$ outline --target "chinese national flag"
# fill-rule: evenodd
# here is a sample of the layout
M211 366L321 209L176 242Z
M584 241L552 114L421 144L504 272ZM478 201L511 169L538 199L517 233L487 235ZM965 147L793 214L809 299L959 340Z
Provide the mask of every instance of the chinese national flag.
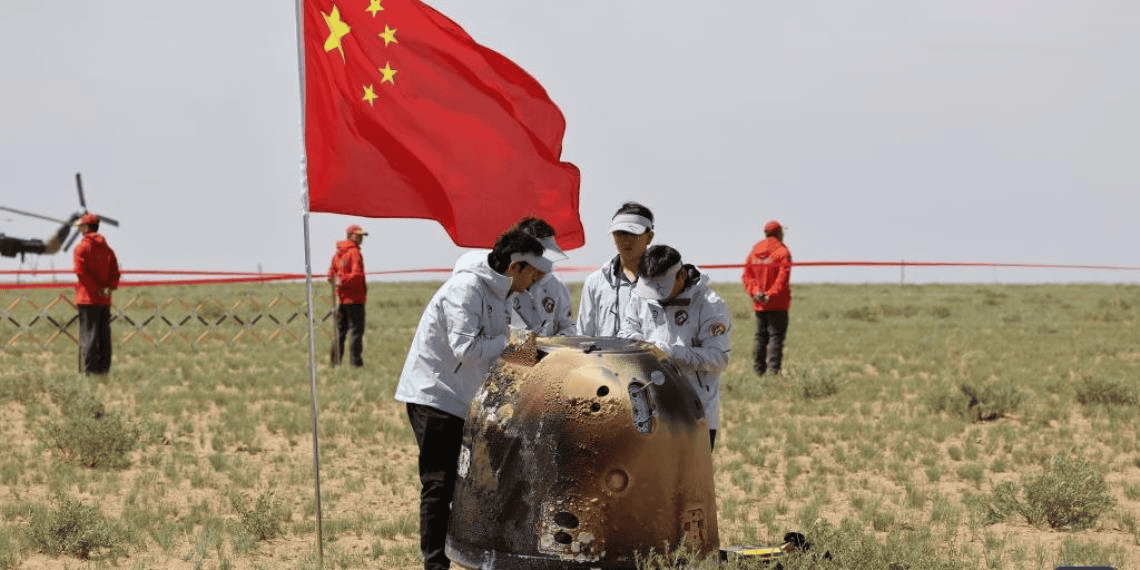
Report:
M489 248L500 233L526 215L540 216L554 227L562 249L580 247L585 239L578 212L579 170L560 158L565 119L539 83L510 60L479 44L451 20L417 0L304 0L305 130L310 211L384 218L425 218L441 222L457 246Z

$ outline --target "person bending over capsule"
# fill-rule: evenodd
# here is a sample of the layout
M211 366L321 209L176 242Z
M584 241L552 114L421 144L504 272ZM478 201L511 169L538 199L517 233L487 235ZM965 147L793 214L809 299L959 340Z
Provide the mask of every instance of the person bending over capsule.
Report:
M638 279L631 295L629 307L622 322L618 336L650 342L668 355L701 398L710 429L710 446L714 445L719 422L720 376L729 361L730 350L731 316L724 300L708 286L709 277L693 265L683 263L680 253L674 248L664 245L655 245L646 250L638 266Z

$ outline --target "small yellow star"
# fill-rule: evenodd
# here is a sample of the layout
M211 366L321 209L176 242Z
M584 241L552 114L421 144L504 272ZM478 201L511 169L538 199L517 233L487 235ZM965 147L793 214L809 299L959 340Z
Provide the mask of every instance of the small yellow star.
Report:
M367 101L372 107L374 99L378 97L375 93L372 85L363 86L364 90L364 95L362 100Z
M379 34L379 37L384 38L385 48L391 43L398 43L398 42L395 36L397 30L389 28L386 23L384 32Z
M370 12L374 18L378 11L383 11L384 9L381 5L381 0L370 0L370 4L366 11Z
M388 82L394 84L394 78L397 72L397 70L390 68L390 62L386 62L385 68L379 68L379 70L383 75L381 83Z
M339 8L334 4L330 14L322 14L329 29L330 34L324 44L324 50L327 52L333 49L338 49L342 56L342 60L346 59L341 43L341 39L351 31L351 28L340 19Z

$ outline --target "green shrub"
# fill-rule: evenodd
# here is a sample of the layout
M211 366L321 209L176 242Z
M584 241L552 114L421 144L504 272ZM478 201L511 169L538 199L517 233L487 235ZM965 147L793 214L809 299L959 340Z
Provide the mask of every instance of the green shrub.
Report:
M849 319L867 322L879 322L879 311L871 307L865 306L851 309L842 312L842 317Z
M19 555L20 550L19 545L19 536L12 529L16 527L9 527L7 528L0 528L0 570L18 569L20 560Z
M956 472L959 478L973 482L976 486L980 486L984 479L985 472L983 467L975 463L971 463L969 464L960 466Z
M101 417L106 411L103 403L93 394L85 383L77 383L73 379L50 381L45 384L45 388L64 416L78 416Z
M104 413L101 401L81 398L62 408L67 415L59 421L47 424L41 434L45 445L60 451L65 458L76 461L83 466L92 467L124 469L131 465L127 454L136 447L141 435L139 427L123 419L119 413Z
M1062 454L1054 457L1043 473L1024 483L1024 502L1021 512L1031 524L1046 524L1055 529L1080 530L1092 527L1101 514L1115 504L1115 499L1109 492L1102 476L1084 458L1073 458Z
M1075 537L1067 537L1060 546L1059 561L1065 564L1070 564L1081 568L1087 565L1097 565L1102 568L1106 564L1114 568L1124 568L1127 553L1125 548L1120 545L1112 545L1080 540ZM1090 566L1094 568L1098 566Z
M935 412L944 412L955 415L969 421L988 421L1007 416L1021 405L1024 399L1024 393L1012 383L991 384L978 387L971 384L961 384L956 392L949 392L942 389L926 394L923 400L925 405Z
M825 398L837 394L839 390L839 384L836 371L829 368L820 369L816 368L811 368L800 375L796 387L796 392L801 398L809 400Z
M118 545L121 534L114 526L97 508L85 504L68 496L61 494L54 499L58 509L35 509L29 518L26 536L29 543L35 548L51 556L66 554L82 559L88 559L95 550L107 548L112 557L124 554L124 549Z
M1135 406L1140 400L1137 387L1133 383L1129 383L1122 380L1115 380L1097 379L1085 376L1075 388L1077 400L1084 405L1096 404L1130 406Z
M976 514L978 521L985 525L989 525L1003 522L1012 514L1021 512L1023 507L1018 499L1019 489L1017 484L1012 482L1005 482L997 484L990 495L968 496L963 502Z
M283 521L288 519L289 513L283 509L280 501L275 499L271 491L265 491L258 496L251 508L245 507L246 499L244 495L235 494L230 497L231 504L240 516L242 527L257 540L270 540L282 534L283 530Z
M967 406L967 416L977 421L987 421L1006 416L1020 406L1024 398L1024 393L1011 383L986 385L976 388L967 384L960 387L961 392L969 399Z
M17 374L15 378L0 383L0 402L14 401L26 405L32 402L41 395L44 389L44 383L41 373L28 371Z
M634 552L634 559L635 567L639 570L666 570L680 568L690 568L693 562L701 560L702 556L690 545L686 543L674 548L666 544L660 552L653 548L648 552ZM695 562L696 567L704 567L708 564Z
M976 567L968 562L955 560L949 555L934 552L923 546L931 540L928 531L898 531L883 544L875 538L875 530L861 520L846 518L836 528L823 519L802 531L808 543L805 551L792 553L779 559L777 566L764 562L750 562L741 567L752 569L782 567L787 570L894 570L898 569L915 570L963 570Z

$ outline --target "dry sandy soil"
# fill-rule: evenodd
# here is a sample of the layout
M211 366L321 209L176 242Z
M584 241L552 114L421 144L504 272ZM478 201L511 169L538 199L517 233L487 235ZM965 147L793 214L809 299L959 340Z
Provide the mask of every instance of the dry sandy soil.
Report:
M325 522L367 519L377 524L409 517L415 521L417 488L403 483L414 468L417 453L410 434L361 449L344 437L328 442L338 450L323 456L321 468L323 496L338 497L322 507ZM1071 540L1118 546L1128 552L1127 561L1119 568L1140 568L1140 550L1133 535L1109 517L1093 530L1074 533L1035 528L1017 520L972 530L965 515L958 536L959 548L976 553L993 550L984 545L986 535L1006 542L1004 561L994 568L1053 568L1064 541ZM287 491L299 495L285 497L293 512L293 521L311 520L312 481L294 481L299 465L312 465L312 443L262 431L259 435L260 449L253 453L237 449L227 451L242 457L248 467L262 472L262 479L291 481ZM147 549L131 551L126 559L80 561L73 558L33 554L22 561L19 568L44 569L103 567L150 568L222 568L217 554L211 551L203 557L195 557L194 537L187 535L177 538L174 547L164 550L151 540ZM254 554L232 555L226 558L234 569L312 567L316 544L316 534L302 536L291 534L260 545ZM785 499L782 476L771 476L771 491L763 496L745 496L718 468L740 459L719 444L714 456L719 500L731 499L754 505L753 512L783 500L787 514L780 517L787 530L795 530L794 516L811 498ZM372 560L371 554L377 539L368 532L326 531L325 560L356 560L350 567L415 567L414 561L407 564ZM0 409L1 437L8 452L30 453L38 441L25 425L23 406L11 402ZM194 489L188 480L163 491L162 502L178 513L186 513L192 505L204 502L229 511L226 500L213 490ZM89 491L72 487L71 494L100 507L107 516L117 517L130 489L147 468L137 467L117 473L120 492L113 496L92 496ZM46 500L49 492L45 485L26 484L24 476L17 486L0 485L0 503ZM858 512L840 496L823 510L822 515L835 523ZM928 491L956 498L971 490L969 484L950 480L929 485ZM738 535L743 524L764 530L755 513L750 513L749 521L720 519L722 537ZM386 551L413 549L417 539L409 533L382 542ZM402 411L395 405L382 407L375 412L377 421L403 423ZM1125 481L1140 482L1140 469L1107 477L1110 487L1118 490ZM1073 444L1087 436L1088 422L1073 416ZM887 476L867 472L864 487L891 486ZM1140 515L1140 504L1118 497L1120 510ZM200 465L209 470L208 457L213 451L196 444ZM1013 548L1021 548L1028 554L1020 564L1012 561ZM785 458L778 454L766 464L783 466ZM195 442L210 441L209 432L192 436ZM922 520L899 524L922 528ZM731 424L722 431L724 438L732 437ZM398 484L392 485L392 473L400 474Z

